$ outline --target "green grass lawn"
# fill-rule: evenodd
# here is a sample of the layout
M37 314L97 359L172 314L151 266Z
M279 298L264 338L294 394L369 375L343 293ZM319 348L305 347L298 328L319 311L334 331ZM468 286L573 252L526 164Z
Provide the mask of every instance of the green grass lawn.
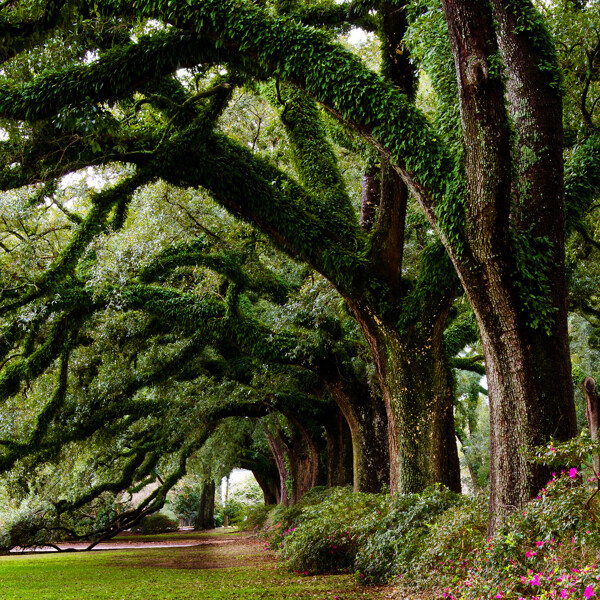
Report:
M379 600L389 597L387 591L357 587L351 576L301 576L282 570L268 553L264 552L259 544L250 540L236 540L230 535L222 538L205 536L205 540L212 543L202 546L171 548L153 548L138 550L111 550L82 553L59 553L15 555L0 557L0 600L112 600L261 599L265 598L282 599Z

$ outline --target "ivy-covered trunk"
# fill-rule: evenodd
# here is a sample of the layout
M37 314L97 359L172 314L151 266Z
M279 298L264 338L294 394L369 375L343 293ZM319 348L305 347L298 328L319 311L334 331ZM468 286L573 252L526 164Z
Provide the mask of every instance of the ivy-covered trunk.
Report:
M417 323L402 335L395 326L378 323L368 310L361 310L357 316L371 348L375 367L387 409L388 437L390 460L390 487L393 492L408 493L421 491L428 486L440 483L455 491L461 491L460 472L454 424L452 381L443 346L443 331L448 310L440 312L434 328L421 328Z
M564 206L562 114L559 70L550 37L529 2L511 3L494 0L483 9L466 0L443 0L456 65L465 151L466 198L465 205L469 227L465 229L448 214L444 238L478 320L485 356L491 412L491 461L490 534L494 533L510 512L521 508L547 481L548 471L529 462L524 451L548 440L550 435L563 440L575 434L576 428L567 331L567 292L564 271ZM493 66L500 56L503 62L503 71ZM462 235L461 245L451 242Z

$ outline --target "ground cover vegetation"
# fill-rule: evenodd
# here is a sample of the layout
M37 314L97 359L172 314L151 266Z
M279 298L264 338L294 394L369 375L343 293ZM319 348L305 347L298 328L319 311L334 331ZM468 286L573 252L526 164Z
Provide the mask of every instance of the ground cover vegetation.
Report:
M321 573L351 573L363 584L392 584L409 597L446 598L593 598L600 592L600 574L597 563L600 544L597 510L598 475L591 462L586 463L591 447L596 451L597 446L585 435L563 446L551 445L539 451L537 459L554 465L576 460L580 466L552 473L550 481L524 509L513 514L492 539L487 536L488 500L484 494L461 495L438 486L421 493L398 496L352 493L350 489L312 490L297 506L274 508L259 520L261 534L287 567L306 576Z
M553 479L553 468L579 468L580 457L563 455L564 466L534 459L535 449L569 440L588 424L581 383L598 368L598 143L597 130L599 7L593 2L422 0L387 2L276 2L23 0L1 4L0 147L0 393L1 549L86 539L92 546L158 511L186 472L194 472L198 486L189 511L199 528L213 526L215 484L235 466L252 470L268 505L277 504L287 525L274 544L297 570L356 570L367 582L411 578L433 585L415 565L422 549L442 543L446 531L466 526L460 572L444 567L478 594L525 594L528 588L490 576L525 565L501 547L541 543L547 551L532 555L569 566L576 558L553 555L550 538L566 545L567 528L528 539L521 518L541 504L589 515L585 484L568 475ZM343 41L354 26L371 36L358 50ZM333 491L313 511L314 491L349 486L353 493ZM589 547L576 523L573 552ZM447 593L470 595L468 588L446 580ZM469 477L461 483L457 438ZM490 499L460 497L463 486Z

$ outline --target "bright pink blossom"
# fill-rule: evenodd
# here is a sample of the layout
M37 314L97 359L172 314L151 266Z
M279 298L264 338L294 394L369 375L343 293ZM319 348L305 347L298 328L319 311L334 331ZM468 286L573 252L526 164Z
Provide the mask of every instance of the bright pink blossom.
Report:
M573 479L577 476L577 469L574 467L569 470L569 477Z
M539 586L540 584L540 582L539 575L536 574L533 578L533 579L529 581L530 584Z
M588 586L584 591L584 598L588 599L595 595L595 590L594 586Z

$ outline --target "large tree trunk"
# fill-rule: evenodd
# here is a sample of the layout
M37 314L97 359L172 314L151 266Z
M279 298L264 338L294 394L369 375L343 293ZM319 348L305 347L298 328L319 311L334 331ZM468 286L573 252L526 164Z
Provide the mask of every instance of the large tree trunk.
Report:
M263 474L253 470L253 474L263 493L264 501L266 506L277 504L280 502L281 486L278 473L276 472L277 477L267 477Z
M323 424L326 432L327 450L327 487L331 487L353 485L354 478L353 473L353 443L350 430L345 417L339 409L337 405L333 405L330 415L326 418Z
M292 436L282 436L283 442L286 446L290 468L290 472L292 485L291 504L295 505L311 489L320 483L319 477L321 472L320 465L320 452L317 444L304 425L290 415L286 415L292 425Z
M286 448L279 436L272 433L265 425L265 432L269 446L273 455L279 475L280 486L278 496L278 504L282 504L284 506L290 506L290 497L287 484L288 483L289 473L286 464Z
M510 512L520 508L547 482L548 470L530 464L523 451L547 441L551 435L564 440L576 432L567 331L566 283L564 273L564 211L562 115L555 60L541 41L547 34L536 21L515 14L512 10L533 10L532 6L516 8L501 0L492 0L491 6L478 6L467 0L443 0L456 66L459 85L468 195L466 204L469 226L465 231L462 251L445 241L477 318L484 348L490 403L491 433L491 462L490 535L496 530ZM506 86L489 61L500 52L504 61ZM547 259L546 264L524 264L540 253ZM511 152L508 106L516 143ZM525 280L521 273L525 266L536 275ZM518 26L519 18L529 21L525 28Z
M389 458L387 438L387 420L386 409L382 399L376 390L372 390L366 382L359 381L351 374L344 373L342 366L335 364L319 365L318 372L324 380L329 393L343 414L349 427L352 443L352 465L353 477L352 482L354 491L378 493L389 484Z
M357 394L347 394L342 390L343 384L339 381L337 384L328 386L329 392L340 408L349 426L352 442L353 487L354 491L373 493L379 493L385 486L389 485L389 450L387 442L387 418L383 402L376 393L368 393L361 403L351 401Z
M373 319L371 311L356 309L357 318L370 345L377 374L387 409L388 437L390 460L390 487L393 492L408 493L421 491L428 486L440 483L455 491L460 492L460 470L454 425L453 396L450 373L443 345L443 331L451 299L449 298L445 309L437 312L436 326L429 330L414 326L402 336L396 327L387 327Z
M490 402L491 444L490 533L494 532L510 512L519 509L541 489L550 478L550 469L532 464L524 453L529 449L547 442L551 436L563 441L576 433L575 415L568 405L573 396L568 348L560 348L560 335L549 337L543 332L534 332L522 323L518 326L517 316L504 313L501 324L496 318L479 318L484 349ZM507 323L515 323L515 328L507 329Z
M215 482L212 480L204 482L201 495L200 503L198 509L198 514L194 525L194 529L210 529L214 528L215 489L216 489Z

